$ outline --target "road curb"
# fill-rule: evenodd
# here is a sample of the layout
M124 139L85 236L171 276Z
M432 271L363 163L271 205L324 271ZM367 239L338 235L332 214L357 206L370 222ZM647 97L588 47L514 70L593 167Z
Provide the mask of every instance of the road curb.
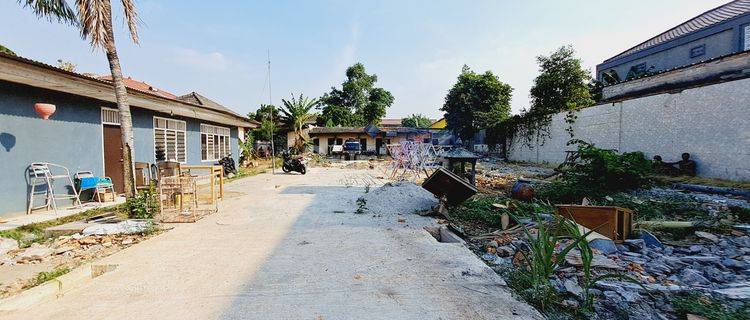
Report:
M92 280L92 267L100 264L94 263L86 263L75 268L66 274L37 286L24 291L16 295L4 299L0 299L0 313L30 309L45 300L50 299L56 299L62 297L68 292Z

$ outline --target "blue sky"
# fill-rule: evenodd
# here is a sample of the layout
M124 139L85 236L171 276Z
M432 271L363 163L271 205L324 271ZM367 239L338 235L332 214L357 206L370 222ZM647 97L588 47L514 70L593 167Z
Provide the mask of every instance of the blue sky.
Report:
M491 70L515 89L512 104L514 114L529 105L528 91L537 72L535 56L550 52L563 45L572 44L588 69L593 70L597 63L707 10L727 2L719 0L543 1L440 1L341 0L319 1L240 1L136 0L143 23L140 27L141 44L136 45L127 40L121 16L116 16L119 54L126 74L179 95L195 90L244 114L267 102L266 55L270 49L272 64L272 91L274 104L293 93L318 96L343 82L346 66L362 61L369 72L379 75L378 85L392 92L396 101L388 111L388 117L402 117L415 112L438 118L445 95L465 63L477 71ZM0 43L22 56L52 64L59 58L76 63L79 72L109 73L103 52L91 50L73 28L40 20L12 0L0 1Z

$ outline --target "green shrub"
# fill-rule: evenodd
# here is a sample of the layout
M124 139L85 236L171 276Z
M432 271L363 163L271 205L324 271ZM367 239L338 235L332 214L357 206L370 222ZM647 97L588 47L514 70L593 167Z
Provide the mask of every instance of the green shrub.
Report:
M160 206L158 195L155 191L153 185L147 190L142 190L135 196L126 200L124 206L124 210L128 217L134 219L152 219L159 210Z
M578 203L583 197L594 198L600 198L613 193L635 189L650 185L651 161L647 160L641 152L634 152L619 154L612 150L599 149L592 144L580 140L574 139L569 141L567 145L577 145L577 154L567 163L560 167L561 176L559 180L540 189L539 196L557 203Z
M504 214L512 214L518 217L530 217L537 213L554 213L554 208L545 203L537 201L533 202L524 202L506 198L501 196L477 196L458 205L449 208L449 215L453 218L464 221L468 221L480 224L485 227L489 228L496 229L501 227L501 216ZM506 209L499 209L492 206L494 203L507 205Z

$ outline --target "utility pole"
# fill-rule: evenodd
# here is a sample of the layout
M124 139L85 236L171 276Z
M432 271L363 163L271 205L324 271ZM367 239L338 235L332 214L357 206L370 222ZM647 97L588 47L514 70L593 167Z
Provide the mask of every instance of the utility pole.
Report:
M270 134L271 138L270 144L271 142L272 160L272 174L275 174L275 155L274 136L275 122L274 124L273 111L275 110L275 106L269 114L270 120L272 125L272 129ZM267 52L268 58L267 69L268 73L269 95L269 106L272 106L271 73L270 48Z

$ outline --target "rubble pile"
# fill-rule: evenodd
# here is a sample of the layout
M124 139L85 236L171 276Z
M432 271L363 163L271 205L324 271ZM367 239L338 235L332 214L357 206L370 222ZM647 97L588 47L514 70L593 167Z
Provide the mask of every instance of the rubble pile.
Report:
M47 269L54 269L64 267L72 268L84 262L109 255L146 239L149 235L143 233L145 222L139 221L132 221L127 223L105 224L109 227L90 227L79 233L47 239L46 241L32 243L28 248L20 248L15 239L0 238L0 269L5 270L10 270L17 267L21 268L17 278L0 277L0 297L8 296L24 289L35 277L36 273L29 274L25 271L35 270L23 267L27 265L40 265Z
M485 189L497 189L502 190L508 188L519 179L525 178L542 179L547 178L555 174L554 170L550 168L540 167L522 164L511 164L503 161L497 158L484 158L479 161L478 165L476 181L477 187Z
M603 280L596 283L591 291L595 297L595 309L600 318L628 313L631 319L665 319L674 312L670 303L672 295L683 292L702 292L732 304L748 303L750 296L750 235L742 233L738 235L721 235L698 231L694 233L698 240L687 244L666 245L644 230L639 239L630 239L617 246L618 252L606 255L594 249L592 268L599 275L607 273L623 273L638 281L640 285L628 281L612 280ZM479 249L483 259L497 271L501 273L523 266L522 251L529 247L521 233L492 239ZM580 253L574 250L565 257L565 262L556 272L557 277L551 280L554 289L565 298L563 303L568 306L576 306L583 303L583 290L584 277Z

